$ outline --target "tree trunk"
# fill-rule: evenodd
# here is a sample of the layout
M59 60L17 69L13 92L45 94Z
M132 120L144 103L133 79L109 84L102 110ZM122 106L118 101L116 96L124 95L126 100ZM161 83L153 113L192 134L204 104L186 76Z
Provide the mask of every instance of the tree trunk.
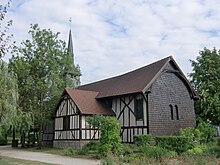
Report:
M12 134L12 140L15 140L15 135L16 137L15 133L15 129L13 129Z
M21 133L21 147L24 148L25 146L25 132L23 130Z

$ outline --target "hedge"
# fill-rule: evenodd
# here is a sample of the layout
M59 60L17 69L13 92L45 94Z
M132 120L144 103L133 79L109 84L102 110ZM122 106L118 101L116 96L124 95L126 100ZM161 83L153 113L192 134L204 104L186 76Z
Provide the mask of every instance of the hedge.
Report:
M179 154L184 152L188 150L193 148L194 147L193 143L189 138L180 136L159 136L161 137L157 136L159 137L155 137L156 145L161 146L159 147L163 148L173 151L177 152Z
M134 140L134 143L139 146L150 144L150 142L152 139L152 135L150 134L144 134L142 135L135 135L133 136Z

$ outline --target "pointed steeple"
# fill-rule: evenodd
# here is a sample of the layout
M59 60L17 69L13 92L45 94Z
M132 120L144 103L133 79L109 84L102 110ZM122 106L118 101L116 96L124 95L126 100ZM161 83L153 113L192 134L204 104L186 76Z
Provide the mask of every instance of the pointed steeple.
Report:
M74 57L73 44L71 30L71 28L69 32L68 46L68 55L71 56L72 61L72 65L75 66L74 61Z

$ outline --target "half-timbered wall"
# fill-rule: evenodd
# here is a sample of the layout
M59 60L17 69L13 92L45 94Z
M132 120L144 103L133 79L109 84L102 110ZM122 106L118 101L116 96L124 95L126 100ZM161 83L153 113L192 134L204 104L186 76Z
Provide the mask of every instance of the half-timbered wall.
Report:
M57 140L65 140L72 139L79 140L80 138L80 129L79 125L80 121L80 116L77 108L73 101L67 96L66 95L60 104L56 112L55 123L55 132L54 139ZM64 127L64 122L67 124L69 125L65 127ZM67 121L68 119L70 121ZM70 128L68 129L65 128ZM66 121L64 121L65 119Z
M142 94L137 94L135 95L130 95L113 98L112 103L112 108L116 115L116 116L120 123L122 128L120 132L120 134L122 137L122 141L125 142L133 142L133 136L139 134L146 134L148 133L147 116L147 101L143 96ZM137 113L135 109L135 100L142 99L143 101L143 118L138 120L135 113Z
M168 64L164 70L158 77L152 85L150 89L150 93L148 94L149 102L149 130L151 134L156 135L171 135L177 132L180 128L191 127L195 126L195 121L194 102L187 88L182 79L179 78L177 73L171 64Z
M70 145L74 147L75 148L80 148L79 144L78 146L79 141L87 141L92 140L99 139L99 132L97 128L92 128L86 121L86 115L81 115L80 112L75 104L69 96L65 96L61 102L56 112L55 121L54 145L54 147L62 148Z

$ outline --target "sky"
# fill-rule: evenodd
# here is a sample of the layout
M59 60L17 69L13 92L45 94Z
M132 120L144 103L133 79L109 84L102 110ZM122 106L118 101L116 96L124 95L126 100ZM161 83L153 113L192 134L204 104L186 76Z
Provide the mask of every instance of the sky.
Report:
M75 63L80 65L82 74L81 83L84 84L119 75L144 66L168 56L173 56L173 57L186 76L192 72L190 60L195 60L201 50L205 47L211 49L215 47L220 50L220 0L12 0L11 5L5 19L13 19L13 24L10 31L14 36L17 46L23 40L29 39L28 31L30 28L30 24L38 23L41 28L50 29L54 32L60 32L60 39L68 41L68 35L70 28L69 18L72 19L71 27L74 45ZM0 4L5 4L8 0L1 0ZM7 61L11 55L7 55L3 58Z

